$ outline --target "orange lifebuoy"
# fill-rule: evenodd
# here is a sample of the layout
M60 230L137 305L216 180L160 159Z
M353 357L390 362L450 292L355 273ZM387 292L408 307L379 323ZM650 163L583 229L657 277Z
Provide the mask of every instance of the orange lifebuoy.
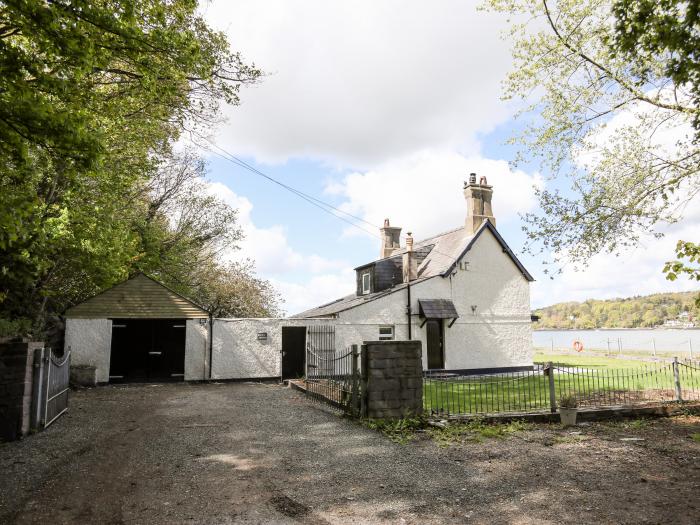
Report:
M575 340L573 343L573 349L578 352L582 352L584 348L583 344L578 340Z

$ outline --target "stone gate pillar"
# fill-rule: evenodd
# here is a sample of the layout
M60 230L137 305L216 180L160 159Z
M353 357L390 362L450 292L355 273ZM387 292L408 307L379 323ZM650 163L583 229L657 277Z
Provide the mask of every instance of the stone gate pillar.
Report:
M362 417L382 419L396 419L421 415L423 411L422 350L420 341L366 341L362 346L361 360L362 376Z

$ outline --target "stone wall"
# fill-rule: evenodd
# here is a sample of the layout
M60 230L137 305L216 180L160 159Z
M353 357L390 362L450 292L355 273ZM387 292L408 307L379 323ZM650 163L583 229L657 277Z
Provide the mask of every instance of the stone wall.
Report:
M363 417L382 419L394 419L421 415L423 410L422 354L421 341L370 341L363 344L361 357L363 389L362 412Z
M33 371L34 350L43 348L43 342L9 342L0 344L0 438L7 441L18 439L30 431Z

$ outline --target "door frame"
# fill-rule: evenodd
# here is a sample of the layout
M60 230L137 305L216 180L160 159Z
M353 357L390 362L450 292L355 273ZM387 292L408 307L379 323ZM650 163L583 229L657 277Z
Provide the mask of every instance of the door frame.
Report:
M290 374L285 374L285 332L296 331L300 333L303 331L303 343L301 349L301 353L302 375L305 371L306 365L306 354L307 332L307 326L282 326L281 329L282 336L281 337L280 360L280 377L282 380L289 379L299 379L294 373Z
M112 328L110 340L110 359L108 373L110 383L119 382L170 382L184 381L184 372L187 355L187 319L183 318L109 318L112 323ZM138 330L139 350L143 355L125 357L123 375L112 374L112 367L115 354L114 337L115 324L118 330ZM168 371L162 373L152 362L156 354L162 356L165 349L159 344L161 340L167 344L173 342L161 332L166 325L170 331L176 330L170 336L182 330L182 334L177 333L177 353L182 352L182 361L181 366L177 355L177 368L167 366L174 363L171 355L166 354L163 358L168 360L168 363L163 363ZM144 375L133 375L133 367L129 361L135 359L143 359ZM127 338L122 344L126 342L126 349L122 348L123 353L135 344Z
M445 340L444 319L432 318L426 320L426 354L428 369L445 369L446 354L445 349ZM442 366L438 368L430 367L430 339L428 333L428 326L432 323L437 325L438 342L440 347L440 358Z

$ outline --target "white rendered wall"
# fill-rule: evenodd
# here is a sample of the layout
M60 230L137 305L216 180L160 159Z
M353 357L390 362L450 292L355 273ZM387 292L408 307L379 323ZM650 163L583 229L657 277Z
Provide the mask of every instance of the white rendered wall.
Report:
M214 319L214 328L212 378L217 379L272 378L281 376L282 346L282 337L283 327L302 326L336 324L336 348L340 350L351 344L362 344L362 337L355 328L337 324L335 320L325 319L277 319L262 318L258 319ZM263 332L267 334L266 340L257 340L257 334Z
M279 319L214 319L213 338L212 378L218 379L268 378L281 376L281 331ZM256 340L258 332L265 332L269 335L265 341Z
M533 356L531 330L529 283L490 231L486 230L478 239L474 245L456 267L452 277L440 280L449 285L454 303L461 316L451 328L445 328L446 368L451 369L521 366L531 365ZM477 306L473 314L472 306Z
M418 299L451 299L461 317L450 328L448 319L444 321L445 367L451 369L495 368L532 365L532 348L529 291L529 283L489 230L485 230L460 262L469 264L457 264L452 276L446 278L434 277L411 284L411 304L412 310L411 339L422 341L424 367L427 367L426 327L419 327L423 320L419 318ZM345 330L356 340L377 340L380 325L395 325L395 339L408 339L408 325L406 312L407 292L405 288L339 314L338 331L347 323L351 326ZM472 305L477 307L473 314Z
M207 379L209 375L209 350L208 346L209 336L209 320L205 319L206 323L202 324L199 319L190 319L186 321L186 335L185 348L184 379L190 381Z
M96 380L103 383L109 381L110 348L111 344L112 322L108 319L66 319L64 350L71 350L71 365L96 366Z

